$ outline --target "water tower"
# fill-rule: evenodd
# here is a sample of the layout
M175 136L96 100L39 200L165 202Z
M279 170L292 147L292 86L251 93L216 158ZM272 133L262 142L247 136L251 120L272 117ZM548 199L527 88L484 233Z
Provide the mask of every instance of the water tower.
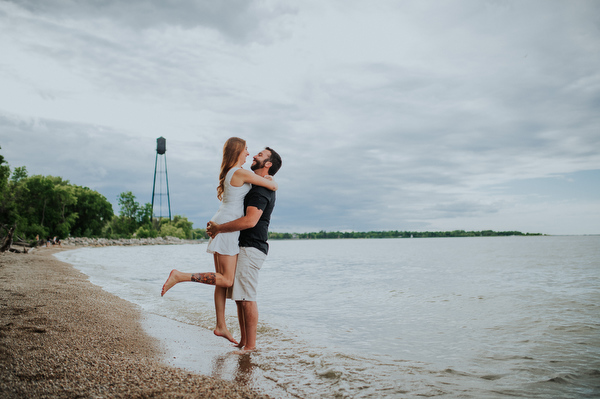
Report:
M161 136L157 140L157 152L155 162L154 180L153 184L152 203L152 215L155 216L155 197L158 196L158 210L157 215L159 219L163 217L163 200L166 195L166 205L168 208L168 216L171 221L171 215L170 200L168 182L167 164L166 157L166 139ZM158 177L158 192L156 191L157 187L157 175Z

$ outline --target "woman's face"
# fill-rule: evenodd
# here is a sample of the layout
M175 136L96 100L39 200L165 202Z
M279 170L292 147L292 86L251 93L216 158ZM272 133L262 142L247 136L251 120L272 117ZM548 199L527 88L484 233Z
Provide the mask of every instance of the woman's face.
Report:
M240 165L243 165L246 161L246 159L249 155L249 151L248 153L247 145L242 152L240 154L238 161Z

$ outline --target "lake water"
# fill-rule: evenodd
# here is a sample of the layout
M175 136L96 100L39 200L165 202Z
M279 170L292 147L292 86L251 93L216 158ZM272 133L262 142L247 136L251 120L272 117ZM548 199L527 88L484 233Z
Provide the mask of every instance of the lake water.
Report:
M257 344L261 351L244 355L237 354L228 342L211 334L214 326L213 287L195 283L181 283L160 298L160 290L172 268L192 272L215 271L205 245L85 248L56 254L89 276L92 283L142 307L146 331L163 342L166 361L175 366L248 385L278 398L409 398L417 396L475 398L585 398L600 397L600 236L535 236L458 238L270 241L271 250L261 272L258 302L260 317ZM229 329L239 338L234 302L228 302L227 316Z

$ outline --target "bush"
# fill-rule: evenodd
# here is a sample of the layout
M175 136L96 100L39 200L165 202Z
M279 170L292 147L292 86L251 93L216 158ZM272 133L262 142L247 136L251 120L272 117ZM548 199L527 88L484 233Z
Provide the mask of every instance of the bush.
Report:
M150 227L146 226L143 226L139 227L135 234L136 238L155 238L158 236L158 232L154 229Z
M182 239L187 239L186 234L182 228L178 228L172 225L168 224L163 224L161 227L160 232L160 236L164 237L169 236L170 236Z

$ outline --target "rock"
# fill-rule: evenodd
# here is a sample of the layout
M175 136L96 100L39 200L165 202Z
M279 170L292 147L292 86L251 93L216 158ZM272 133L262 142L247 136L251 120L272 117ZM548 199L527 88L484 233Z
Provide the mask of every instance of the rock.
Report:
M115 239L76 237L69 237L60 242L64 246L80 246L85 247L89 246L93 247L114 246L130 246L153 245L171 245L194 244L206 243L206 240L185 240L175 237L168 236L167 237L147 238Z

